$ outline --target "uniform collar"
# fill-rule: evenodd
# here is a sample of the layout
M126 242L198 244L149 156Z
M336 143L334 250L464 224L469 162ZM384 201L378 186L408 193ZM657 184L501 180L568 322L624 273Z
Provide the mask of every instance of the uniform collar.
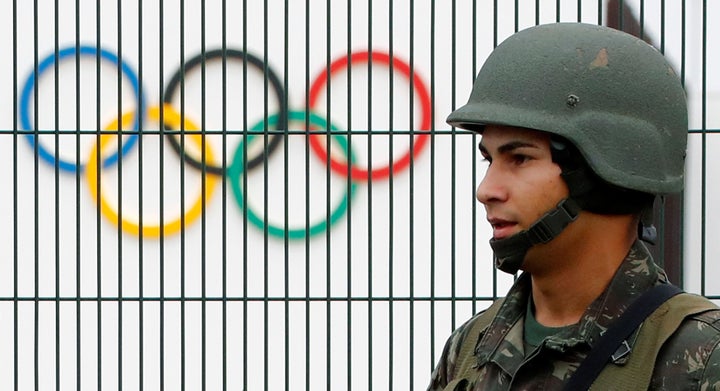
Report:
M581 318L576 327L571 327L556 336L548 338L547 347L557 350L564 350L583 343L592 347L609 325L625 311L627 304L660 281L668 281L664 271L655 264L648 250L642 242L636 240L605 291L590 305ZM529 296L531 292L531 281L529 273L523 273L511 288L503 304L476 347L475 353L480 365L490 360L502 363L504 355L498 350L512 328L523 320Z

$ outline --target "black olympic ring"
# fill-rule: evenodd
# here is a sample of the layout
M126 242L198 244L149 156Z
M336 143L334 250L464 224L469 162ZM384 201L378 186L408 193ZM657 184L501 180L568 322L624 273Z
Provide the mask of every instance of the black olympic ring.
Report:
M225 59L230 58L242 61L259 69L265 74L279 101L278 118L276 129L287 129L288 119L288 110L285 92L279 78L270 67L266 66L264 61L249 53L233 49L214 49L197 55L189 60L175 72L166 87L164 94L163 101L168 104L172 104L173 96L181 81L187 73L204 62L215 59ZM224 176L227 172L227 166L212 165L200 161L184 151L177 138L173 134L168 139L173 149L185 159L193 167L212 174ZM251 169L265 162L270 154L277 148L281 140L280 135L270 134L266 147L261 154L247 159L247 169ZM169 125L164 124L165 130L172 130Z

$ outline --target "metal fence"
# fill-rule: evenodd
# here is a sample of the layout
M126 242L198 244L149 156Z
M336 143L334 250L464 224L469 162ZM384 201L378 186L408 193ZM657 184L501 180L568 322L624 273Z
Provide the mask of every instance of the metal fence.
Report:
M706 261L719 253L715 178L720 117L720 57L714 52L720 33L710 19L720 13L720 4L708 1L576 0L356 1L169 1L13 0L0 17L0 108L1 199L0 248L0 388L19 390L210 389L361 390L424 389L449 332L507 290L513 279L493 270L484 213L473 196L483 168L477 164L477 136L445 125L444 117L467 99L475 74L492 48L515 31L540 23L575 21L607 25L639 35L668 56L686 85L690 110L687 186L683 196L662 200L656 217L665 241L652 251L675 282L694 292L720 300L716 279L720 269Z

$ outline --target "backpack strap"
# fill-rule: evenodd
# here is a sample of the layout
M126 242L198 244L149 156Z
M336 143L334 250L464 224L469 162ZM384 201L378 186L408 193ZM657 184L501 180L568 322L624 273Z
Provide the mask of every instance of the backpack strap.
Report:
M702 296L686 293L682 293L671 298L650 315L641 327L637 340L634 345L632 355L626 364L622 366L616 365L607 365L591 387L598 390L615 389L640 390L648 389L655 367L654 363L659 352L663 345L675 332L684 320L690 316L697 315L712 310L718 310L717 306Z
M670 284L659 284L645 292L633 302L621 316L615 320L600 338L598 342L581 363L578 368L572 375L563 389L568 390L588 390L600 373L605 367L610 358L627 338L636 330L643 321L663 303L673 296L682 293L680 289Z
M449 391L462 390L466 389L467 385L475 380L477 369L473 367L477 362L474 355L474 351L481 334L490 324L504 302L504 297L495 301L491 306L476 317L473 322L469 325L469 329L463 338L458 356L458 360L453 371L453 380L443 389Z

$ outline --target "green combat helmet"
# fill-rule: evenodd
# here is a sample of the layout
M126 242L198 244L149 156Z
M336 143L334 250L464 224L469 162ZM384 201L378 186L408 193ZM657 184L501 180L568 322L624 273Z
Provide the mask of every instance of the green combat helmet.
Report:
M509 238L491 241L498 268L511 273L518 271L527 251L533 244L549 242L577 217L580 209L601 213L627 213L640 204L646 217L656 195L682 191L687 137L687 106L684 90L678 77L662 54L639 38L607 27L577 23L558 23L532 27L515 34L500 44L490 55L477 76L468 103L450 114L446 122L456 127L482 132L484 125L492 124L528 128L551 133L553 158L561 167L571 195L528 229ZM616 205L632 205L630 210Z

